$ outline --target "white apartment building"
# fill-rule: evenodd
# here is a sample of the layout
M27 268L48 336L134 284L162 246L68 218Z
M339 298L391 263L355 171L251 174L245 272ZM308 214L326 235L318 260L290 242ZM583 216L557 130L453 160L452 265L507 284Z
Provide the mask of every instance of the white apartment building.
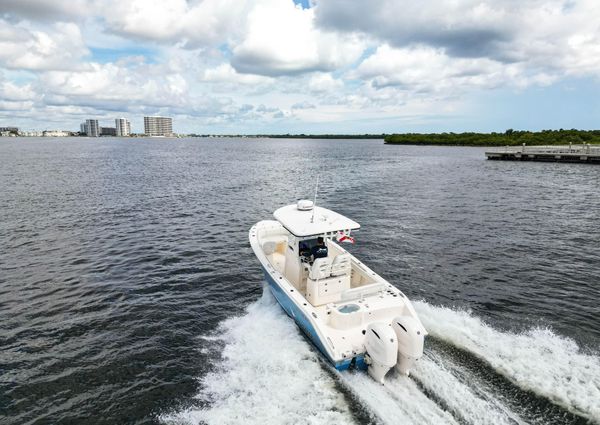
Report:
M100 135L100 128L97 120L91 119L87 119L83 125L82 129L83 128L85 128L85 132L88 137L99 137Z
M153 136L170 136L173 134L172 125L172 118L169 117L152 116L148 117L144 117L144 131L146 135Z
M116 137L123 137L128 136L131 134L131 130L130 121L125 118L117 118L118 119L115 119Z

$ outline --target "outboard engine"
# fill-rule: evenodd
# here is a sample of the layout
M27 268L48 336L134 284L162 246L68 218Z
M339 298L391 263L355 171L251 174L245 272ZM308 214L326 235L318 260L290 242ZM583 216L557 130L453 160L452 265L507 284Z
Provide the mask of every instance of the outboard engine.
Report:
M398 357L396 365L397 372L408 376L411 369L415 361L421 358L423 353L424 339L426 332L418 320L410 316L398 316L392 320L392 327L398 340Z
M365 347L370 360L366 361L369 363L368 370L369 375L378 382L383 383L385 375L396 363L398 347L397 337L395 333L389 325L381 322L368 324L365 337Z

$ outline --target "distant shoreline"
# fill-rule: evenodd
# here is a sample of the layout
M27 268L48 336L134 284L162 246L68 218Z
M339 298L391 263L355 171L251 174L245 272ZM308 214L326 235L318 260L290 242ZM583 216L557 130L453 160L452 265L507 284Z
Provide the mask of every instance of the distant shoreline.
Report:
M241 134L237 135L233 134L177 134L170 136L149 136L145 134L133 134L126 136L117 136L109 135L94 137L76 134L76 132L71 132L71 134L51 135L45 135L41 134L30 135L32 134L20 134L0 135L0 137L18 137L63 138L84 138L88 139L117 138L150 138L163 139L183 138L187 137L192 138L263 138L286 139L362 139L383 140L387 134L255 134Z
M163 139L192 138L208 138L217 139L221 138L272 139L310 139L333 140L383 140L385 145L438 146L456 146L489 147L520 146L524 144L528 146L551 145L563 145L600 144L600 130L564 130L520 131L510 129L502 133L477 133L473 132L453 133L430 133L368 134L234 134L223 135L211 134L175 134ZM9 134L13 137L36 137L52 139L61 138L76 138L95 139L85 136L80 136L73 133L65 136L36 136ZM133 134L125 137L111 136L103 136L98 138L119 138L123 139L134 138L157 139L143 134ZM1 134L7 138L7 134Z
M390 145L455 146L478 146L483 147L506 146L519 146L524 144L529 146L552 145L567 145L571 144L578 145L586 143L591 144L600 144L600 130L544 130L536 132L509 130L503 133L428 133L415 133L393 134L385 136L384 143Z
M229 138L233 137L244 138L265 138L288 139L376 139L383 140L388 134L383 133L381 134L277 134L237 135L200 135L190 134L189 137L216 137Z

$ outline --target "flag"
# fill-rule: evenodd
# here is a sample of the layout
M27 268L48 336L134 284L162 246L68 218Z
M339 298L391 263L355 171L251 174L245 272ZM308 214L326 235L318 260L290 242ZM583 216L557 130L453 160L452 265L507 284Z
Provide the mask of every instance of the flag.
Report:
M338 232L336 236L336 240L339 242L343 242L350 243L354 244L356 240L343 232Z

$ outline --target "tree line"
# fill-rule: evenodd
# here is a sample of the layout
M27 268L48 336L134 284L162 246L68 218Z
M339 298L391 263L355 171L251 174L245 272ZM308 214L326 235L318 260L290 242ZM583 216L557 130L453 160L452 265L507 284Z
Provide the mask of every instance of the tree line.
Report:
M568 130L544 130L536 132L509 129L502 133L477 133L473 132L457 133L415 133L393 134L385 136L384 140L386 144L421 145L446 145L469 146L512 146L525 144L530 145L561 145L590 143L591 144L600 144L600 130L578 130L574 129Z

